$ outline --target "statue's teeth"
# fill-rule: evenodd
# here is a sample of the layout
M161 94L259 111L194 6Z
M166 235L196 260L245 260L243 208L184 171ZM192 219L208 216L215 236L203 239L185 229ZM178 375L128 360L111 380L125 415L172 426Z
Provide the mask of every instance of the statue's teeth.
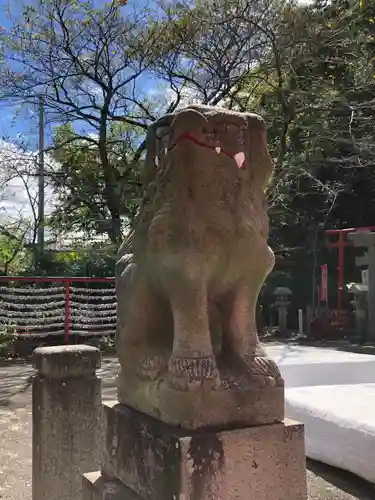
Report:
M235 160L238 167L239 168L243 168L245 163L245 155L243 152L239 152L234 155L234 160Z

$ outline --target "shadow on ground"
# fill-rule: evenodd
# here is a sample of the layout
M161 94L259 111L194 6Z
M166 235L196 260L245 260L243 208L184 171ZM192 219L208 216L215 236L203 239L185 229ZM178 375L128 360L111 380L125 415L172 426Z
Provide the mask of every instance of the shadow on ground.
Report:
M352 498L360 500L374 500L375 496L375 485L366 481L351 473L340 469L335 468L319 462L307 459L307 469L316 476L316 477L314 486L319 488L319 479L323 479L322 484L329 484L335 487L340 492L341 496L333 497L340 499ZM324 496L321 500L325 500Z
M27 393L31 387L34 371L31 366L31 365L25 362L26 363L3 363L0 367L0 407L9 406L13 398L24 393Z

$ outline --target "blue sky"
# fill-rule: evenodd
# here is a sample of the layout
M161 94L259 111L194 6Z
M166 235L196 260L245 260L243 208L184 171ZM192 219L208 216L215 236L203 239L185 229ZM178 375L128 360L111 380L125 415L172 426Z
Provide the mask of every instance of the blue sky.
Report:
M0 102L0 139L5 139L9 144L0 144L0 148L3 160L4 162L6 157L4 151L13 144L24 144L29 151L36 151L38 143L38 113L36 109L25 108L20 107L20 104L11 104L8 102ZM0 194L0 217L12 217L18 219L21 215L27 217L31 217L31 209L27 198L25 190L20 179L16 177ZM151 101L154 97L152 93L158 91L158 85L156 81L149 78L142 78L141 84L143 91L147 91L148 97ZM10 25L5 14L7 7L7 0L0 0L0 25L9 29ZM49 212L54 198L52 191L46 186L46 212ZM150 5L155 0L129 0L129 7L132 5L139 7L146 4ZM27 183L32 192L35 193L37 188L36 183L34 178L28 178ZM20 161L24 161L24 156L17 157L17 153L15 154L11 153L9 156L18 166ZM46 144L50 143L51 133L51 127L46 124ZM17 5L17 9L22 6L21 0L13 0L13 5ZM102 0L93 0L99 2L102 4ZM154 100L157 100L156 95Z
M29 108L21 110L19 105L12 105L6 102L0 102L0 138L5 138L6 140L18 142L20 138L29 145L30 149L35 149L37 145L38 121L37 111ZM141 78L137 83L141 85L144 93L146 91L151 99L152 92L160 92L161 82L150 78ZM155 5L155 0L128 0L128 6L123 7L124 13L127 8L131 9L135 7L141 8L147 5L150 6ZM0 0L0 26L10 27L6 14L7 6L9 0ZM13 10L15 7L21 9L23 3L28 4L33 3L33 1L29 2L20 0L11 0ZM47 144L51 136L51 128L47 125L45 130ZM94 0L98 5L102 5L104 0ZM305 0L305 3L310 0Z
M18 133L26 132L30 128L28 122L26 125L26 120L22 119L16 120L17 106L12 106L5 102L0 102L0 137L9 137L7 136L16 137ZM8 7L8 0L0 0L0 26L7 28L9 28L10 24L8 20L6 12Z
M37 144L38 126L38 117L35 109L23 109L20 103L0 102L0 137L6 140L27 143L33 150ZM9 0L0 0L0 26L7 28L11 27L7 14L8 5ZM12 9L14 13L17 8L21 8L23 3L18 0L11 0ZM50 128L46 126L46 135L50 136Z
M27 143L32 150L37 146L38 126L38 114L36 110L30 108L24 109L18 104L12 104L8 102L0 102L0 137L10 142L17 142L21 140ZM8 0L0 0L0 26L9 28L11 24L8 19L6 13L8 6ZM140 7L153 4L153 0L128 0L128 7L131 8L135 6ZM152 90L153 84L153 80L144 78L141 82L144 91ZM12 9L22 6L23 3L29 4L34 2L22 2L19 0L12 0ZM50 126L46 125L45 131L47 144L50 139L52 130ZM99 6L103 3L103 0L96 0Z

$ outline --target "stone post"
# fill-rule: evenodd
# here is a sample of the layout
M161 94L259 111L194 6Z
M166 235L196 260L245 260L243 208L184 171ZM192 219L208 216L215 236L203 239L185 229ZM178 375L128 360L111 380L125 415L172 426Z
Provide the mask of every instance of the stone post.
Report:
M82 473L99 469L101 460L101 427L102 423L101 392L101 383L95 372L100 365L100 352L97 348L81 345L71 346L45 347L35 349L33 356L33 364L37 372L33 382L33 392L32 413L33 431L32 496L33 500L80 500L82 492Z

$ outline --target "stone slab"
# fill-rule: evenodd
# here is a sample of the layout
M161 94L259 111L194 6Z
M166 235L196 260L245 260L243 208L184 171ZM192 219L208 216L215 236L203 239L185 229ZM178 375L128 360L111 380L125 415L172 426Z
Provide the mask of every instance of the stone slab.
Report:
M118 479L110 479L102 475L102 472L91 472L93 473L84 474L82 480L82 500L142 500L141 497L121 483Z
M105 475L118 478L121 482L132 489L145 500L242 500L246 499L267 500L307 500L304 437L303 425L289 420L275 424L233 429L206 430L193 432L168 425L116 402L104 404L105 440L102 470Z
M210 426L230 425L233 427L259 425L280 422L285 418L284 384L276 386L256 387L251 387L246 380L236 379L235 381L223 378L222 386L219 390L203 391L178 391L171 388L167 382L158 380L150 381L128 374L119 378L118 396L119 402L158 419L170 425L174 425L193 430Z

